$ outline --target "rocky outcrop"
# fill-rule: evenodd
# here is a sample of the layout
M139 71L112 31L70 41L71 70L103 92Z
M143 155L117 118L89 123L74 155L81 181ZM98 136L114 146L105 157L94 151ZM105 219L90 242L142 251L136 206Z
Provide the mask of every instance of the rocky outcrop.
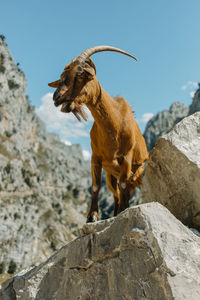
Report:
M188 115L189 108L188 108L183 104L178 102L174 102L171 106L169 110L165 110L161 112L160 112L149 120L146 126L144 133L144 136L147 146L149 152L155 145L158 139L158 138L172 130L173 127L181 120Z
M143 181L142 193L144 202L148 202L155 201L159 202L165 206L180 220L185 224L200 229L200 112L197 112L178 123L171 132L159 139L156 146L150 153L150 158Z
M145 299L180 300L185 299L196 300L200 299L200 261L199 257L200 239L180 222L165 208L157 203L151 203L141 205L128 209L115 218L83 226L82 236L64 247L44 263L27 272L19 274L10 280L4 283L0 295L0 300L41 300L54 299L58 300L93 299L113 300L120 299Z
M35 113L34 107L30 105L26 93L26 80L24 74L13 60L4 40L0 36L0 233L0 272L14 272L22 268L33 265L45 259L67 242L75 238L77 229L85 223L85 216L90 196L89 189L91 184L89 163L84 161L80 145L67 146L61 142L57 135L47 132L44 125Z

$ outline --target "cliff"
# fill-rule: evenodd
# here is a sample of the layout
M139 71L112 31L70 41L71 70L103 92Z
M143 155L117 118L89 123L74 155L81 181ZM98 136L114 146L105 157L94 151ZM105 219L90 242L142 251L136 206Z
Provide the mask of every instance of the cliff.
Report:
M90 196L89 189L91 184L89 163L85 162L82 155L81 147L77 145L67 146L61 142L57 135L46 131L44 124L36 115L34 107L30 105L26 92L26 81L24 73L18 67L8 49L4 39L0 37L0 230L1 234L0 243L0 272L14 272L19 269L38 263L45 259L65 243L72 240L76 235L77 228L83 225Z

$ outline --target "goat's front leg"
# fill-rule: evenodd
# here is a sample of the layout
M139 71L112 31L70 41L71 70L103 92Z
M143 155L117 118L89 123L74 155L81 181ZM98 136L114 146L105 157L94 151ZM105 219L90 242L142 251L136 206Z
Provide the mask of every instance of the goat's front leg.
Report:
M119 181L120 187L120 202L118 210L118 214L119 213L129 207L130 192L130 188L129 181L131 174L132 155L132 152L130 152L121 160L120 173L120 177Z
M87 222L94 222L98 220L98 196L100 188L101 182L101 178L102 164L100 160L97 157L93 156L92 157L91 165L92 177L92 198L91 205L87 218Z

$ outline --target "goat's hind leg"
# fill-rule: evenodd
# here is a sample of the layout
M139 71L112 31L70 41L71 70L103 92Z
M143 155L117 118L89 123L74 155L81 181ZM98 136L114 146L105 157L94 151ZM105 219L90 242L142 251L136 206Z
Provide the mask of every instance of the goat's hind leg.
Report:
M92 177L92 198L91 205L87 218L87 223L92 222L94 222L98 220L98 196L100 188L101 182L101 176L102 166L101 161L94 157L92 157L91 165Z
M131 170L132 152L130 151L123 159L121 162L120 179L119 178L120 190L120 203L118 213L119 213L129 207L130 191L130 189L129 180L132 173Z
M107 186L110 191L112 191L114 198L114 216L116 216L118 212L119 208L120 201L120 197L118 185L117 180L114 176L109 173L106 173L106 178Z

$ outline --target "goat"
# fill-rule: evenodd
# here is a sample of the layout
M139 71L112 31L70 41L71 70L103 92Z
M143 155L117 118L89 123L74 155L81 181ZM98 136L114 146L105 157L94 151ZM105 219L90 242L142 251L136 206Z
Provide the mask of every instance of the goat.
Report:
M102 168L105 170L108 189L112 191L114 198L114 217L129 206L129 200L132 190L141 184L145 161L149 159L145 142L138 125L133 116L132 111L130 106L123 97L113 98L103 90L96 77L96 69L94 63L90 57L92 54L103 51L115 51L129 56L136 60L134 56L120 49L109 46L96 46L85 51L75 58L64 69L59 80L47 84L51 87L56 88L53 98L55 107L62 104L61 111L67 113L72 112L80 122L81 118L88 120L83 108L84 103L91 112L94 122L90 133L92 153L91 163L92 183L92 197L91 206L87 218L87 222L95 222L98 218L98 197L101 181L101 174Z

